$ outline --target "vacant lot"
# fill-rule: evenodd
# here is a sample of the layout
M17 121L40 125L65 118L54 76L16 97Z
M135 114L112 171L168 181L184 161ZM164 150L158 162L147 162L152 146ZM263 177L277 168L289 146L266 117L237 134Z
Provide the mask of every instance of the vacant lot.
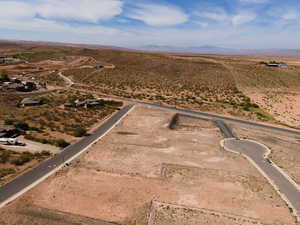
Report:
M300 155L299 142L299 138L293 137L287 137L272 133L261 130L254 130L251 128L243 127L232 125L234 131L238 136L243 138L247 138L258 141L264 144L271 149L272 153L271 152L270 158L275 164L281 168L300 186Z
M212 123L205 121L192 121L191 118L182 117L174 124L173 129L169 129L170 121L174 122L172 113L144 107L136 107L110 134L94 145L79 159L74 161L71 166L53 176L1 211L1 219L4 224L17 225L26 225L30 218L48 218L50 212L56 215L60 212L70 215L76 215L79 222L79 217L91 218L102 221L112 221L118 224L129 225L151 225L184 224L188 225L201 224L215 224L221 221L224 225L241 224L293 224L294 220L285 204L267 182L247 160L237 155L219 150L219 141L223 138L217 129ZM39 225L46 225L47 220L37 219ZM160 203L153 210L153 200ZM34 210L24 213L23 209L28 208ZM80 220L80 224L90 224L86 222ZM155 215L157 219L153 220L151 215ZM69 221L61 224L71 224ZM192 126L194 129L185 129ZM40 208L47 209L43 212Z
M152 203L149 221L148 225L164 225L168 224L177 225L187 224L192 225L197 225L222 224L241 225L239 224L248 225L253 225L255 224L262 225L266 224L251 218L244 217L238 216L233 216L229 214L221 213L216 211L201 209L193 208L189 208L182 206L169 204L158 202L153 201Z

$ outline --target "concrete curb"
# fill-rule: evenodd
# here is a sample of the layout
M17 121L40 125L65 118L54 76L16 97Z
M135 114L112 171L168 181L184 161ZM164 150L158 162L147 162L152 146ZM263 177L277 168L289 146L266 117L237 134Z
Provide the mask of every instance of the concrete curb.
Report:
M288 207L292 209L292 212L296 219L297 223L300 223L300 212L297 212L297 211L285 195L286 194L281 193L280 189L278 187L273 181L251 158L246 155L228 148L225 146L225 142L229 140L237 140L234 138L227 138L229 139L225 139L221 140L220 144L221 148L222 149L226 151L240 155L241 155L247 159L251 164L255 166L260 173L264 176L283 200L287 203ZM300 190L298 185L281 169L269 159L268 158L269 154L270 156L271 151L269 148L262 144L258 142L246 139L241 139L251 142L255 143L261 146L267 150L264 154L264 159L268 159L268 160L272 166L276 169L286 178L298 189L296 190Z
M86 147L79 152L75 155L64 162L65 163L55 168L47 174L41 178L25 188L21 191L12 196L4 201L0 203L0 209L6 205L22 195L39 184L40 183L63 168L64 166L72 161L86 151L94 144L104 137L105 136L122 121L135 107L135 105L133 105L132 108L127 111L115 124L102 135L100 136Z

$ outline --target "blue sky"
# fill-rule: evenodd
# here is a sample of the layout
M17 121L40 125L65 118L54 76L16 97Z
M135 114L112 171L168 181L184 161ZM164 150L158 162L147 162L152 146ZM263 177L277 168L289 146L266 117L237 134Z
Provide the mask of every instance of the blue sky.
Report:
M225 47L242 48L300 48L300 0L171 0L58 0L0 0L0 39L8 39L65 42L110 45L129 47L140 47L146 45L168 45L182 47L210 45Z

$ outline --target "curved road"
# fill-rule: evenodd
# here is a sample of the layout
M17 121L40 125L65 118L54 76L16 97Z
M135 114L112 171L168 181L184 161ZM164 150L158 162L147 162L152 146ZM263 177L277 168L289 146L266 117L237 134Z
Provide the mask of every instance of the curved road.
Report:
M270 131L276 133L288 136L295 136L300 137L300 131L295 130L291 129L287 129L259 123L245 120L237 119L225 116L213 114L211 113L199 112L188 109L177 108L172 106L161 105L153 103L138 101L134 102L132 103L134 103L142 105L150 106L165 110L171 110L178 113L186 115L195 116L202 118L206 118L212 120L219 120L237 124L244 125L255 128L258 128Z
M266 147L256 142L248 140L239 140L231 138L223 140L223 145L224 149L230 151L244 155L268 180L272 184L276 190L281 196L289 205L293 210L293 212L297 218L297 221L300 222L300 190L298 185L294 182L280 169L269 160L267 158L271 151Z
M129 102L133 104L137 104L155 107L164 110L171 110L175 112L187 115L202 117L207 118L211 120L221 120L233 123L249 126L254 128L258 128L266 130L285 135L290 136L299 136L300 138L300 131L295 130L291 129L287 129L264 124L245 120L238 119L210 113L200 112L194 111L189 109L179 108L173 107L175 106L162 105L149 102L141 101L136 101L134 100L121 97L106 95L105 94L94 91L85 90L76 88L72 88L73 84L75 84L75 82L67 76L63 75L62 71L61 71L57 74L62 77L68 85L68 87L79 91L96 94L99 94L105 97Z
M59 154L41 164L37 167L17 178L0 189L0 208L9 202L13 200L33 187L63 167L68 162L69 162L88 149L88 147L97 141L113 128L134 106L135 104L154 107L165 110L170 110L177 113L194 116L201 118L207 118L211 120L214 120L223 133L225 137L234 137L234 136L224 121L245 125L291 136L300 136L300 132L298 131L275 127L271 126L243 120L207 113L197 112L187 109L181 109L174 107L145 102L137 101L123 108L108 120L91 135L68 147ZM299 221L300 203L300 195L299 190L295 184L276 167L264 158L264 154L269 150L256 143L244 140L242 141L234 139L225 139L224 143L224 147L238 153L245 155L275 187L277 189L279 189L282 196L291 206L297 215Z

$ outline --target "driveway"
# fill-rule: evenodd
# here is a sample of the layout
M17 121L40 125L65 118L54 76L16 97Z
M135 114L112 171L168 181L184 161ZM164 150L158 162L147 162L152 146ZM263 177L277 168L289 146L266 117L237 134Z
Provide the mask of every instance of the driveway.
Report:
M268 180L273 186L276 190L281 196L288 204L297 218L298 222L300 222L300 190L298 185L283 171L273 163L267 158L271 151L270 149L260 143L248 140L240 140L231 138L233 139L226 139L222 141L222 145L225 150L241 154L247 158Z

